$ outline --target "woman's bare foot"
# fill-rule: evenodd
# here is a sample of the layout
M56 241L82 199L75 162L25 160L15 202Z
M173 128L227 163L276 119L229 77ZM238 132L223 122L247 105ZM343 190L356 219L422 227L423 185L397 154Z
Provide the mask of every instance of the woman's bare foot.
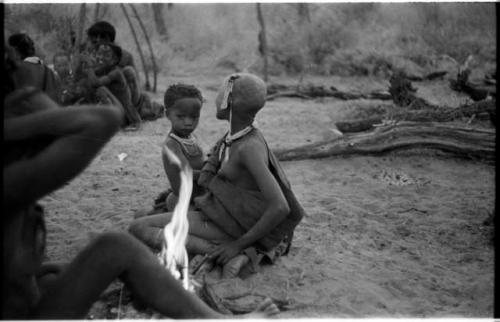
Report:
M250 261L249 257L243 254L241 254L236 256L227 262L223 267L222 274L222 278L226 279L229 278L234 278L238 276L242 268L243 267Z
M251 319L263 319L268 318L277 314L280 312L278 308L272 301L270 298L266 298L263 302L259 304L257 308L252 312L244 315L238 316L239 317Z

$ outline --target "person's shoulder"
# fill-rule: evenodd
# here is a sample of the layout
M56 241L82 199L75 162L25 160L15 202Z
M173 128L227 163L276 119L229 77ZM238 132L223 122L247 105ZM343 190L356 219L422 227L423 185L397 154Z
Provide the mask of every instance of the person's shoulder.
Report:
M164 142L164 144L165 146L176 154L183 153L182 148L180 143L169 135L168 134Z
M238 145L238 151L244 156L256 156L254 155L260 156L267 157L267 146L262 135L255 130L241 139Z

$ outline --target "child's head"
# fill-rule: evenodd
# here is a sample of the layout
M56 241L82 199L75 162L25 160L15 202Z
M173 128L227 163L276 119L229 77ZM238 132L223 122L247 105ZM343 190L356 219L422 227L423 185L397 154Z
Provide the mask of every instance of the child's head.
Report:
M255 75L246 73L237 73L229 76L225 79L223 84L220 89L216 98L217 118L222 119L229 119L229 112L248 115L249 117L254 118L257 113L264 105L266 100L267 90L265 82Z
M116 34L115 28L108 22L104 21L100 21L95 23L87 30L87 34L90 41L93 46L96 46L102 43L114 42Z
M35 55L35 46L33 40L26 34L22 33L18 33L10 36L8 40L9 45L14 48L18 55L21 60L25 59L26 57L30 57Z
M122 51L120 47L110 43L102 43L97 46L96 59L97 67L101 68L106 67L111 67L116 65L120 62L122 55Z
M53 61L53 63L55 71L62 77L64 77L70 74L71 72L71 60L69 54L61 52L54 54Z
M182 137L187 137L195 130L198 125L203 98L201 92L195 87L191 85L177 84L169 87L166 91L164 97L164 103L167 117L170 121L172 126L172 132Z

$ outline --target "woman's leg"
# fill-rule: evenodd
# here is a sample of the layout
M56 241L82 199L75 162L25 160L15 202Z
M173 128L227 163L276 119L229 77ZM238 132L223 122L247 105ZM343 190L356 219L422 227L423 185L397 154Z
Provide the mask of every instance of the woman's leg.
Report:
M211 309L195 295L184 290L179 282L175 280L165 268L160 265L158 260L146 247L131 236L124 233L107 233L97 238L77 256L61 274L59 278L51 284L44 293L34 314L33 318L51 319L62 318L67 319L84 318L91 306L102 292L115 278L120 277L140 299L162 314L174 318L219 318L224 317Z
M186 247L189 252L195 254L206 254L217 242L222 241L231 240L232 238L207 219L201 212L195 211L188 212L189 234ZM157 250L161 249L163 241L163 229L167 223L171 220L172 212L162 214L139 218L133 221L129 228L129 232L150 247Z

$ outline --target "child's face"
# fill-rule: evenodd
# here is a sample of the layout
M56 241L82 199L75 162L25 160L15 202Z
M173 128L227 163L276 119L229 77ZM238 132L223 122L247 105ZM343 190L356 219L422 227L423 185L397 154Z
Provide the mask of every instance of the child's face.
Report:
M174 134L178 135L182 137L188 137L196 128L198 124L199 120L202 103L199 99L195 98L183 98L176 101L173 106L168 108L166 114L167 118L170 120Z
M97 50L96 55L97 66L100 67L107 67L115 65L117 63L117 59L113 51L110 46L106 45L100 45Z
M54 68L59 75L65 75L69 74L70 70L70 62L68 57L66 56L56 56L54 60Z

